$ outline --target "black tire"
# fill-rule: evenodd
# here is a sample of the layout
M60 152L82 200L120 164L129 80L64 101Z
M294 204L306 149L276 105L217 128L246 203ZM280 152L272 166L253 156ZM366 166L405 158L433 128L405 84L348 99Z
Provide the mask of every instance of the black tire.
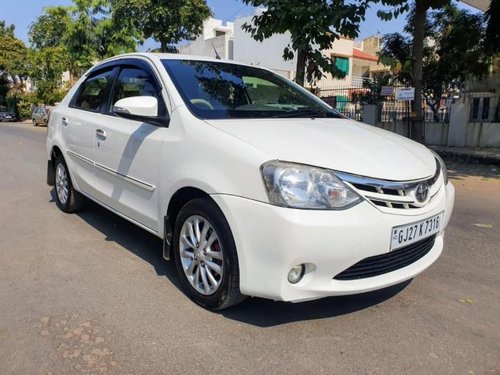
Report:
M37 125L37 123L35 119L32 119L33 125L34 126L36 127Z
M236 246L229 225L219 207L210 198L197 198L187 203L180 211L175 222L173 242L174 258L177 271L181 285L188 297L198 304L208 309L215 310L219 310L227 308L239 303L247 298L240 293L239 284L239 267ZM215 232L218 238L219 249L223 254L221 262L223 264L222 273L220 277L220 284L213 294L207 295L201 293L196 290L188 279L181 262L180 247L180 240L181 230L185 222L193 216L199 216L208 221Z
M55 194L56 198L56 203L59 208L63 211L67 213L73 213L79 210L83 205L84 198L79 192L74 189L68 169L66 163L62 157L58 157L55 162L54 167ZM59 190L57 190L61 188L60 184L58 187L58 174L60 170L64 172L66 177L67 189L67 196L65 200L64 197L60 197Z

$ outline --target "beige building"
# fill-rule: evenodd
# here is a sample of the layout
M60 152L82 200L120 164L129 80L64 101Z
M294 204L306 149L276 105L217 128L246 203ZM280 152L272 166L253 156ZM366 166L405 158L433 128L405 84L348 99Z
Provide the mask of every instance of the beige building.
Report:
M326 77L316 83L318 88L323 89L334 87L361 87L364 80L371 79L378 75L391 73L389 67L378 63L378 57L377 53L380 51L381 43L381 36L372 36L360 41L356 41L346 38L341 38L334 43L331 49L324 52L335 60L337 68L346 72L346 77L342 79L334 78L327 74Z

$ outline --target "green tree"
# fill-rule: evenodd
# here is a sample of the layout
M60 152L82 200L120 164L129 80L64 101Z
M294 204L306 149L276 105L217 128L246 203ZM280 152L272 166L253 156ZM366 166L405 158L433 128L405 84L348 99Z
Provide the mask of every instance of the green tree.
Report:
M27 49L23 42L15 37L14 32L15 28L14 25L7 26L4 21L0 21L0 75L4 74L9 75L13 78L16 76L20 76L24 77L26 73L26 57Z
M424 23L424 39L428 41L422 50L422 72L421 87L423 97L432 110L437 120L438 105L443 94L453 89L459 88L462 82L471 77L477 77L487 73L489 65L487 55L483 47L483 43L485 35L485 27L482 17L464 10L460 10L455 6L451 5L429 14ZM380 55L381 62L392 67L396 80L402 84L415 84L414 57L412 48L413 18L414 14L410 12L408 25L405 29L406 35L400 33L388 34L383 37L383 45Z
M72 22L71 11L71 7L61 6L47 7L43 9L44 13L37 18L31 25L28 33L31 46L29 53L29 65L30 75L35 84L36 90L33 96L36 103L52 104L60 100L62 77L64 71L70 70L71 66L71 61L65 41L66 36Z
M192 40L202 33L203 21L212 15L212 13L205 0L112 0L113 15L117 23L119 22L135 27L141 34L144 39L151 38L160 43L160 52L176 52L176 44L184 40Z
M68 56L62 60L66 63L65 70L69 70L71 83L86 70L92 66L95 61L122 53L135 51L137 43L142 41L136 30L125 22L117 22L112 13L110 0L73 0L73 5L67 6L45 7L43 15L39 16L31 25L29 34L31 46L43 56L50 55L44 49L57 47L58 56Z
M485 20L487 23L485 41L485 52L490 56L492 56L500 54L500 0L491 0L489 8L485 14Z
M74 5L71 9L72 19L66 36L64 42L72 61L73 65L70 70L73 76L80 76L84 71L91 67L94 62L117 54L136 51L137 43L143 42L136 29L130 24L113 16L113 10L110 0L73 0Z
M19 93L22 89L24 80L27 76L27 57L27 49L23 42L15 37L14 33L15 29L14 25L7 26L5 21L0 21L0 95L2 95L0 98L1 104L5 103L6 96L7 92L11 91L15 94Z
M61 99L62 85L62 76L66 68L67 54L63 47L57 46L55 47L46 47L39 50L32 49L29 54L30 68L30 74L36 86L36 97L39 103L53 104Z
M406 1L394 0L363 0L354 2L341 0L243 0L244 3L259 7L265 7L262 11L254 16L250 22L244 25L243 29L250 33L255 40L261 41L270 37L275 34L290 33L290 42L283 51L283 59L292 60L297 54L296 73L296 83L304 85L305 80L310 81L321 78L325 72L341 78L345 75L336 67L335 62L331 57L323 55L322 51L331 48L334 42L342 36L352 38L358 37L359 31L359 25L365 18L366 11L370 4L381 2L392 7L391 11L397 15L407 9Z
M31 47L35 49L40 49L48 47L59 47L63 45L66 33L72 21L71 14L71 8L66 6L52 6L43 8L43 14L36 18L36 19L30 26L28 34Z
M126 28L114 18L110 17L101 19L96 25L95 32L95 36L97 48L97 55L100 60L124 53L135 51L138 43L142 43L142 39L140 35L134 27Z

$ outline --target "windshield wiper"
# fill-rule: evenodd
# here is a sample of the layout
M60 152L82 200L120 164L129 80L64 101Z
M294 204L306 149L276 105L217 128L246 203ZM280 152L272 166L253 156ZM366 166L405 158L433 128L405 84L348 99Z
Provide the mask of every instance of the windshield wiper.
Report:
M272 116L276 118L311 118L322 117L335 118L339 118L339 116L332 112L327 112L318 110L306 109L296 110L292 111L280 112Z

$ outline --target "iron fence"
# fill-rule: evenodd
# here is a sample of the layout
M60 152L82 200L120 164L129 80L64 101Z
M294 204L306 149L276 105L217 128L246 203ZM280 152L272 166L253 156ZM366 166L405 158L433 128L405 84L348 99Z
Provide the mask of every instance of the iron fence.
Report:
M347 87L325 88L319 90L319 94L320 98L346 116L355 120L362 121L363 109L363 105L360 100L358 100L359 97L370 92L370 90L363 88L361 84L357 87Z
M363 121L363 108L368 98L373 97L372 93L369 88L364 88L360 85L353 87L341 87L323 88L318 91L318 96L334 108L346 116L359 121ZM377 103L379 107L378 115L381 122L409 121L412 116L411 105L409 101L396 100L392 97L386 97ZM451 99L447 99L443 98L433 109L425 100L422 101L423 115L424 122L431 123L449 123L451 103Z

